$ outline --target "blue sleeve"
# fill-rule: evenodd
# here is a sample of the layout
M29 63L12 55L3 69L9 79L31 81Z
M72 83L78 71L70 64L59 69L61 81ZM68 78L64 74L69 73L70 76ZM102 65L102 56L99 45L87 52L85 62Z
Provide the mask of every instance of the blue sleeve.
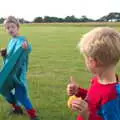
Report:
M115 98L109 101L103 105L102 104L101 108L99 112L99 115L103 117L104 119L105 120L120 120L120 84L117 84L116 87L116 91L117 93Z

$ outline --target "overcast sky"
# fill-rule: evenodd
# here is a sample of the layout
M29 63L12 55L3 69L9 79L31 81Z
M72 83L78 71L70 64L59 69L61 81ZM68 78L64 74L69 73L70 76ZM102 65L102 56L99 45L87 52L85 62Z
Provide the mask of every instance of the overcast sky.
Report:
M15 17L23 18L27 20L32 20L36 17L40 16L44 17L45 16L53 16L60 17L65 18L63 17L74 15L79 18L83 15L85 15L90 18L96 19L105 15L111 12L120 12L120 0L1 0L0 3L0 17L6 17L10 15L17 16Z

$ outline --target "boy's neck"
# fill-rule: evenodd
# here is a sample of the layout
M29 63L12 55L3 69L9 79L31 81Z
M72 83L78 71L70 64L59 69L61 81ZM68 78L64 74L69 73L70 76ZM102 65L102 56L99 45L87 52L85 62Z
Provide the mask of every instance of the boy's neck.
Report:
M99 77L99 82L102 84L109 84L116 83L117 79L116 81L116 73L114 68L106 71L105 71L98 75Z
M14 36L11 37L16 37L21 35L19 33Z

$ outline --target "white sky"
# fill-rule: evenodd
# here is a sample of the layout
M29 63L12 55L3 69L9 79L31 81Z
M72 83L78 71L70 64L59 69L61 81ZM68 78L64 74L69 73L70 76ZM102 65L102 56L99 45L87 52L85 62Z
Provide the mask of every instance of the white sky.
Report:
M0 17L6 17L10 15L17 16L15 17L23 18L27 20L32 20L36 17L40 16L44 17L45 16L53 16L60 17L65 18L63 17L74 15L79 18L83 15L85 15L90 18L96 19L105 15L111 12L120 12L120 0L18 0L1 0L0 3Z

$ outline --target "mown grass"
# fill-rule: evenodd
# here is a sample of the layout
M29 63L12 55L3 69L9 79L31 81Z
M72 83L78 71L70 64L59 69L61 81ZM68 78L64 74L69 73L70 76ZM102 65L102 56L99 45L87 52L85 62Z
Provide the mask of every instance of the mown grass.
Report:
M22 25L21 28L21 34L26 36L28 40L32 43L33 50L30 56L29 67L28 77L29 85L30 97L34 106L37 110L41 120L75 120L77 114L75 113L71 113L71 111L67 108L67 104L66 103L68 98L66 94L66 86L69 82L69 78L71 75L75 77L77 81L81 86L81 87L85 87L87 88L89 84L89 81L92 75L88 72L84 64L84 60L77 47L77 45L79 41L83 34L84 34L90 30L95 27L102 26L110 26L115 28L116 29L120 30L119 25L120 27L120 23L112 24L95 24L91 23L87 24L82 24L76 23L78 24L32 24ZM0 97L0 120L28 120L28 116L8 116L7 114L11 108L9 104L5 101L3 97ZM0 28L0 48L2 47L6 47L6 46L8 42L9 36L5 31L2 25ZM2 58L0 58L0 64L2 68ZM119 72L119 67L118 70Z

